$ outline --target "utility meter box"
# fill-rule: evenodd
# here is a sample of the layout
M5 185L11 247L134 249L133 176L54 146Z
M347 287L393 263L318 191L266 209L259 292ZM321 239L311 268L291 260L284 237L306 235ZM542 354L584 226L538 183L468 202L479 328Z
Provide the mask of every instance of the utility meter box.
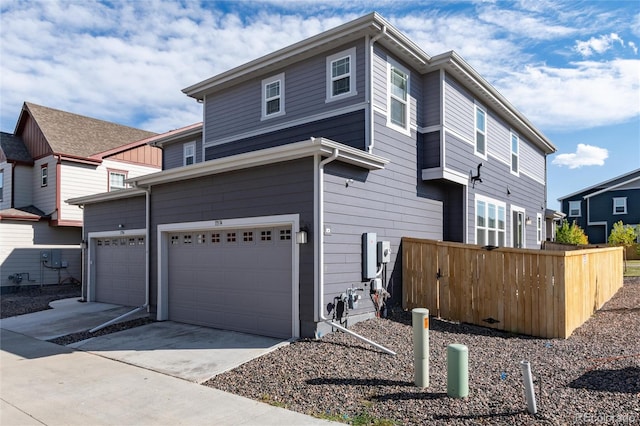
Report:
M378 263L383 264L389 263L391 260L391 247L389 241L381 241L377 243L377 259Z
M377 254L376 249L377 237L377 233L362 233L362 281L368 281L376 277L377 269Z

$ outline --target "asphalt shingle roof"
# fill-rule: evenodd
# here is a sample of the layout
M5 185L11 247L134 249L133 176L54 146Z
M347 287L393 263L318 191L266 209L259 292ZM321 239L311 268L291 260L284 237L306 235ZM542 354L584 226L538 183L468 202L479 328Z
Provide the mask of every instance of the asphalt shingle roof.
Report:
M150 137L156 134L151 132L55 109L34 104L29 102L25 102L25 108L38 125L51 147L54 153L82 157L86 157Z
M4 132L0 132L0 149L8 161L17 161L27 163L31 163L33 160L28 151L21 138L9 133Z

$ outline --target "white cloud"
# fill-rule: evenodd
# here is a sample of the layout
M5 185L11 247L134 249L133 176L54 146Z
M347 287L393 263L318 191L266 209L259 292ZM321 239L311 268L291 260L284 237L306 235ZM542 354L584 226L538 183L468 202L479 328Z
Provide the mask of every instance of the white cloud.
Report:
M638 54L638 48L636 44L632 41L630 41L626 44L634 51L634 54Z
M500 9L496 7L485 10L479 14L479 18L483 21L507 30L510 34L535 40L548 40L566 36L575 33L576 29L571 27L559 24L550 24L551 18L549 15L534 15L529 11L508 10Z
M585 144L578 144L575 153L558 154L552 161L552 164L562 167L562 166L566 166L571 169L579 168L585 166L602 166L609 155L607 149Z
M601 54L611 49L616 42L623 46L624 46L624 41L615 32L608 35L602 35L598 37L592 37L586 41L576 41L574 49L584 57L588 57L595 53Z

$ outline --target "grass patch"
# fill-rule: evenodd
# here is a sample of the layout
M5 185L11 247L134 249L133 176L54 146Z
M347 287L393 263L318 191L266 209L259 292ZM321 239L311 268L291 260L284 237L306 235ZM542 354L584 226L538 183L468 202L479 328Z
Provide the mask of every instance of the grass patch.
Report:
M263 394L259 399L259 401L263 402L276 407L283 408L287 408L286 404L280 401L275 400L272 396L267 394Z
M640 276L640 260L627 260L626 262L626 266L624 274L624 276L629 277L636 277Z
M314 417L330 421L344 423L355 426L396 426L400 424L390 419L380 418L375 417L370 414L365 412L354 416L355 417L349 417L348 415L331 413L327 412L328 413L313 414Z

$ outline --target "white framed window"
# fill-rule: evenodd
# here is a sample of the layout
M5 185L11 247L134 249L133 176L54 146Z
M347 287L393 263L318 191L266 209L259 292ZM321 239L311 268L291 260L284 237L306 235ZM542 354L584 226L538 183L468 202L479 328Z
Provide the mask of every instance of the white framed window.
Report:
M627 197L614 197L613 200L613 213L614 215L621 214L627 214Z
M580 217L581 215L581 201L577 200L579 201L569 201L569 217Z
M275 76L262 80L262 119L270 118L282 115L285 113L284 104L284 72Z
M356 89L356 72L355 68L356 62L356 49L355 47L327 57L326 62L326 76L327 80L326 87L326 102L351 96L357 94Z
M48 164L45 164L41 165L41 187L46 187L48 184Z
M519 139L518 135L512 132L511 135L511 172L516 175L519 175Z
M542 214L538 213L536 215L536 240L538 245L540 245L543 239L543 221Z
M127 172L121 171L109 170L109 186L108 191L112 191L116 190L125 189L126 187L125 180L127 176Z
M476 201L476 244L480 245L505 246L506 240L506 205L502 202L481 196L477 196Z
M487 115L485 109L479 105L475 104L475 154L480 156L486 159L487 153Z
M195 158L196 146L195 142L188 142L190 143L185 143L183 146L183 165L186 166L190 165L195 163Z
M388 64L388 117L387 122L389 126L406 133L410 132L409 131L410 104L409 100L410 86L410 74L408 70L394 61L390 60Z

